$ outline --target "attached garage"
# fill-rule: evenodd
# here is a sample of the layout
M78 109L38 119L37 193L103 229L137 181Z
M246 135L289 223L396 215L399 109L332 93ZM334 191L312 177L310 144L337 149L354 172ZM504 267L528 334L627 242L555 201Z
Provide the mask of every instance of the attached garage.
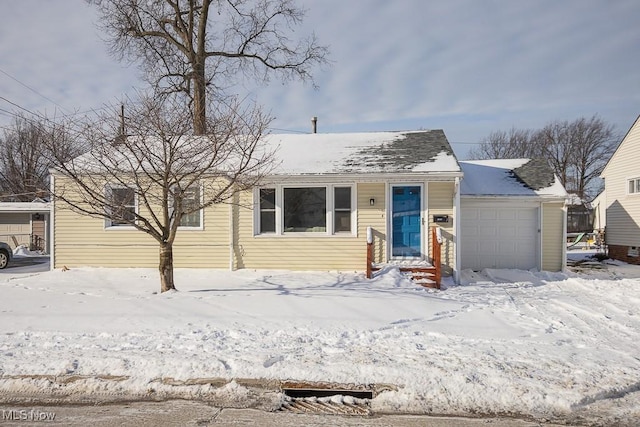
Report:
M465 161L460 162L464 174L460 194L460 239L459 264L462 269L482 270L486 268L559 271L565 267L566 203L567 194L546 162L526 159L501 159L497 160Z
M539 267L539 235L538 231L539 217L539 207L515 207L510 203L493 203L489 205L473 200L461 200L461 256L463 269L480 270L484 268L504 268L531 269Z

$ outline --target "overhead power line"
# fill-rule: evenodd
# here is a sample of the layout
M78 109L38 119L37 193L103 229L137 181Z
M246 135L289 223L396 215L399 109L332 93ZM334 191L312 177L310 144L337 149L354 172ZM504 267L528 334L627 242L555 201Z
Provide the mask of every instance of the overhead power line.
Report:
M67 110L62 106L53 100L42 94L28 85L22 82L16 78L0 68L0 72L34 93L50 102L57 106L64 111L68 113L70 112Z

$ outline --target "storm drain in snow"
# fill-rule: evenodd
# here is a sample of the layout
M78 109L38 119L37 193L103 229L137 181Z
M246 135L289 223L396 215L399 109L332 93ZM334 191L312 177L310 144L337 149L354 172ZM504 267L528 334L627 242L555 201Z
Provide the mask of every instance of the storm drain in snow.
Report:
M306 413L362 416L371 415L370 402L373 397L373 392L368 390L329 389L329 388L318 389L302 388L282 388L285 395L285 400L280 410L295 413Z

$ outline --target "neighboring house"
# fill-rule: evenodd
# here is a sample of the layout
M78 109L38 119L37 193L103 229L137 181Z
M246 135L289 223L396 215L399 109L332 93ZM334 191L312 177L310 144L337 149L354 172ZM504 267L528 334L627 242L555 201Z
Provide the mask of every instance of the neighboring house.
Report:
M640 117L638 117L627 133L601 173L601 177L605 180L604 194L600 196L600 201L606 208L606 218L605 241L607 245L609 257L635 264L640 264Z
M593 211L593 233L600 233L604 232L606 225L606 199L604 189L594 198L591 204Z
M444 240L441 251L444 274L457 274L465 256L473 258L475 253L460 249L460 186L463 172L442 129L426 131L337 134L271 135L264 138L271 149L276 150L277 166L259 188L239 194L234 204L215 205L194 216L178 233L173 249L175 267L181 267L364 271L367 263L367 227L373 230L373 261L378 264L394 261L432 261L430 227L439 226ZM158 267L158 245L152 238L134 229L72 212L59 201L54 201L53 210L54 250L52 268L81 266L132 267ZM500 203L514 209L534 203L541 215L517 218L535 229L547 224L554 239L534 236L529 243L559 257L563 255L563 228L554 223L565 218L561 197L553 198L530 190L534 195L519 193L499 195ZM532 264L512 263L515 259L503 251L508 258L501 268L543 268L560 271L564 262L560 259L551 262L545 258ZM493 245L493 238L506 238L507 234L497 234L476 245L477 251L486 252L486 245ZM65 180L54 172L52 178L54 192ZM484 200L480 196L476 201L462 202L474 208ZM483 266L474 261L475 268L496 267L495 263ZM135 200L131 198L131 209L136 209Z
M503 159L499 160L460 161L464 175L461 190L461 223L460 240L462 269L510 268L558 271L565 267L566 249L566 191L546 161L522 159Z
M24 246L31 250L40 250L45 252L49 252L49 232L50 202L34 201L32 202L0 202L0 241L6 242L14 249L18 246Z

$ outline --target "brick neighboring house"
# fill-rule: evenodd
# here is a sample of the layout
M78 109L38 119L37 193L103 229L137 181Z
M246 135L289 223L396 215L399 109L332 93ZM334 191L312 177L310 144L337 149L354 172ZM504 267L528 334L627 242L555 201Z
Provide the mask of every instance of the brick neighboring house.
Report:
M606 233L605 237L608 248L609 257L634 264L640 264L640 124L640 115L629 130L600 175L605 181L605 189L602 197L606 208Z

